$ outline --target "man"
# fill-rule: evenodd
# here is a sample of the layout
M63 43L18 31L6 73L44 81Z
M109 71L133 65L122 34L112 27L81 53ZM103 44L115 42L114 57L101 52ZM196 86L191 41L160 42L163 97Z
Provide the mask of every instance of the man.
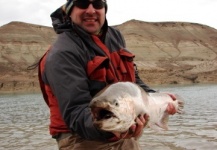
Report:
M125 47L125 42L120 32L113 28L108 26L106 17L107 7L106 0L68 0L66 4L55 11L51 16L53 23L54 29L58 35L57 39L40 61L39 70L39 79L43 95L46 102L50 109L50 133L57 141L59 149L71 149L81 150L86 149L91 150L104 149L102 150L111 149L135 150L140 149L138 142L134 139L142 134L142 130L147 122L147 116L140 116L135 120L137 124L132 126L129 131L123 134L119 133L110 133L98 130L93 126L91 113L88 106L93 96L105 87L106 85L120 81L129 81L134 82L141 86L147 92L155 92L142 82L134 65L133 61L134 55L129 52Z

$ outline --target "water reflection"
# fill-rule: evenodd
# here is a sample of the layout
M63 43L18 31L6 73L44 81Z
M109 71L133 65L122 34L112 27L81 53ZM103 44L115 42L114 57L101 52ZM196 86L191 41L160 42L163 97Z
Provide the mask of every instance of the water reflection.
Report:
M216 111L217 105L217 85L200 85L195 86L163 87L157 88L164 93L169 91L181 95L185 100L185 114L181 115L177 115L170 117L169 126L169 131L161 132L156 132L150 129L145 129L145 130L140 142L144 150L191 150L195 149L200 150L212 150L217 149L217 115ZM48 131L49 117L48 109L43 100L41 94L25 94L20 95L0 95L0 150L12 150L16 149L23 150L34 150L38 149L57 150L56 143L50 136Z

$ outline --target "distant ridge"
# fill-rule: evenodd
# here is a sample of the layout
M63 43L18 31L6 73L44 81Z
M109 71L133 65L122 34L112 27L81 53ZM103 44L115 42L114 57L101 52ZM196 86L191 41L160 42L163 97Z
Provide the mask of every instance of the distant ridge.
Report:
M195 23L181 22L147 22L136 20L131 20L122 24L114 26L122 32L126 41L127 48L136 55L135 60L140 71L140 75L144 81L150 85L169 84L181 84L204 83L217 83L217 30L209 26ZM0 91L38 91L39 89L37 78L37 69L29 71L26 68L30 65L36 63L45 52L49 45L53 43L57 36L51 27L25 23L23 22L11 22L0 27Z

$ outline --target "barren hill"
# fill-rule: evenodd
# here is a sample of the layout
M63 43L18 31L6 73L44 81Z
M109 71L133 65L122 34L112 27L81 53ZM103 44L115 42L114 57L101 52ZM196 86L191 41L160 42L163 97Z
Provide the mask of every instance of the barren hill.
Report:
M217 83L216 74L217 76L217 30L213 28L204 25L191 23L179 22L167 22L151 23L134 20L132 20L122 24L116 27L123 33L128 47L136 56L135 59L142 75L143 79L150 84L175 84L198 83Z
M56 34L54 32L52 28L48 27L30 24L19 22L12 22L0 27L0 91L23 91L23 90L27 91L38 90L39 86L37 79L37 69L28 71L27 67L37 62L40 58L45 52L45 51L52 42L56 38Z
M204 25L198 24L179 22L166 22L152 23L135 20L131 20L120 25L116 26L123 34L126 41L127 47L130 50L136 55L136 62L140 71L140 75L144 81L150 85L163 84L180 84L203 83L217 83L216 74L217 76L217 30L213 28ZM48 27L18 22L12 22L0 27L0 91L31 91L39 89L37 78L37 69L33 70L26 70L27 67L37 62L44 53L49 45L55 40L56 36L52 28Z

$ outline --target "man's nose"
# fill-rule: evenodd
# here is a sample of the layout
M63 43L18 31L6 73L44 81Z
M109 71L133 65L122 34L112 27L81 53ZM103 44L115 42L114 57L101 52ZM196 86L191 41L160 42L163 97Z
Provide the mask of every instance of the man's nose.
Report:
M88 8L86 10L87 13L95 13L95 9L92 4L89 4Z

